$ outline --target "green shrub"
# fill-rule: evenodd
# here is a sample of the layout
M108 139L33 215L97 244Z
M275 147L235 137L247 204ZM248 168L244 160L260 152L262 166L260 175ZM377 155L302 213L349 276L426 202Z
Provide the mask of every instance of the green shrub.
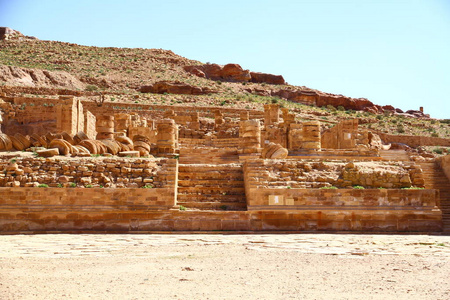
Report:
M145 188L149 189L153 188L153 185L149 184L147 184L141 188Z
M86 186L85 184L85 188L91 188L94 186L90 184L87 184Z
M353 189L366 189L362 186L356 185L357 186L353 186Z
M60 183L56 186L59 188L63 188L64 187L63 184Z
M85 89L87 91L95 91L99 89L96 85L87 85Z
M72 183L69 184L69 187L73 188L77 187L77 184L72 182Z
M441 148L436 148L432 150L434 151L433 152L437 154L443 154L443 149Z
M186 211L186 207L185 207L182 205L180 205L179 208L180 211Z
M331 111L336 111L336 108L335 107L331 105L327 105L327 109Z
M339 189L337 187L333 186L325 186L323 187L319 188L321 189Z
M345 108L343 106L339 106L338 105L337 110L341 111L345 111Z
M46 184L39 184L38 187L43 188L47 188L50 187Z

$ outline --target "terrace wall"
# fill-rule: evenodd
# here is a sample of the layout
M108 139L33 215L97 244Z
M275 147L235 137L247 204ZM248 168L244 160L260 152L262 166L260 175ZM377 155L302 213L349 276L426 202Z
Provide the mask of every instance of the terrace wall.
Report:
M376 132L380 137L384 143L400 143L405 144L413 148L421 146L443 146L450 147L450 139L441 138L437 137L415 136L401 135L391 135L384 133Z
M449 180L450 180L450 155L445 155L447 156L440 157L438 160L438 162L440 166L446 175Z

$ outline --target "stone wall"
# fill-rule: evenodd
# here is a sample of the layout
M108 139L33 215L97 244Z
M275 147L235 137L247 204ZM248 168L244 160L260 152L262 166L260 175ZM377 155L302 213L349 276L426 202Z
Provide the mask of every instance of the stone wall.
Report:
M333 231L344 230L381 231L385 232L394 231L442 231L442 213L439 207L437 190L407 189L316 189L294 188L295 181L281 181L282 185L272 186L281 183L275 174L279 173L283 177L289 177L298 170L289 164L279 166L279 169L272 172L270 167L257 168L258 160L247 160L244 164L244 173L245 189L248 211L257 213L262 218L265 212L270 212L273 219L273 228L280 228L281 224L295 224L301 228L308 228L309 224L314 228L326 228ZM284 217L289 219L281 219L277 213L285 212ZM323 177L318 183L324 183L328 177ZM309 162L311 168L320 168L320 165L314 166Z
M89 190L93 204L98 199L100 205L86 205L82 207L75 205L76 201L81 198L86 189L76 189L68 193L71 197L75 195L67 205L47 206L38 200L36 205L25 203L26 195L24 189L16 189L0 188L0 192L7 197L0 198L0 234L35 233L68 232L75 233L86 232L113 233L194 231L248 231L253 232L257 231L268 232L272 231L309 232L328 232L333 231L386 233L391 232L437 232L442 230L440 210L428 211L413 209L394 209L390 210L376 209L369 210L357 209L328 209L233 211L189 211L169 210L153 199L152 191L133 189L121 189L112 192L107 197L114 198L106 207L100 204L106 203L101 194L106 191L99 188L99 195L93 189ZM62 189L51 189L59 191L53 203L62 199L69 200ZM45 188L36 192L45 194ZM147 207L141 203L157 205ZM14 202L11 206L5 203L5 198L8 203ZM29 189L29 193L38 189Z
M39 98L17 97L7 99L9 103L1 108L5 111L4 120L5 133L10 134L20 133L24 135L30 135L34 133L40 135L44 135L49 132L56 133L66 132L73 135L80 131L84 131L86 123L85 115L81 101L70 96L61 96L57 99L49 98Z
M158 159L103 157L81 158L72 159L66 158L56 157L44 159L31 157L25 158L18 157L11 160L6 160L0 161L0 168L3 172L0 173L0 187L36 187L43 184L53 187L62 186L66 187L75 186L81 187L90 186L94 187L117 188L132 187L137 188L146 186L156 188L170 188L175 189L176 185L177 171L178 161L174 159Z
M139 113L147 116L151 119L160 118L162 113L168 110L173 110L176 115L191 115L198 112L200 117L214 118L218 107L211 107L167 105L133 104L135 103L104 103L103 106L99 107L93 102L89 101L82 101L84 108L96 114L103 114L101 113L113 114L121 112L121 111L129 113L130 111ZM264 112L260 111L226 107L221 107L220 110L224 117L239 118L242 112L249 111L250 119L264 119Z
M173 207L176 203L176 198L171 189L164 188L158 189L142 189L130 188L124 189L74 188L0 188L1 197L0 202L0 233L23 231L33 232L57 230L61 231L68 230L105 230L112 231L120 229L126 221L131 229L138 218L144 218L148 215L148 211L167 210Z
M438 162L440 166L446 175L449 180L450 180L450 155L446 155L446 156L441 157L437 159Z
M350 188L353 186L361 186L367 188L401 188L414 186L422 188L424 183L422 171L417 165L400 162L376 162L368 161L364 162L326 161L295 159L280 160L272 159L253 159L245 161L244 168L244 174L246 174L246 185L249 188L278 188L282 189L293 188L316 188L327 187Z
M388 144L389 143L402 143L414 148L421 146L443 146L450 147L450 139L441 138L437 137L415 136L401 135L392 135L380 132L376 132L380 137L384 143Z
M250 210L297 209L324 209L331 207L338 210L350 208L371 209L413 209L430 211L438 208L437 197L436 198L437 191L428 189L424 190L381 189L360 190L348 189L268 189L250 189L247 199L248 209Z
M345 120L339 123L335 126L329 129L322 133L322 148L333 149L351 149L356 148L358 124L358 119L352 119L350 120Z

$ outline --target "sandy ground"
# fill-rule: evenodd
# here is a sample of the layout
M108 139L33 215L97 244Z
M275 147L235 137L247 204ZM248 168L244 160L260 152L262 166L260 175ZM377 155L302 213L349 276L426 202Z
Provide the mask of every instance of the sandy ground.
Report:
M334 299L450 299L450 236L353 235L302 234L284 235L217 235L30 235L0 236L0 299Z

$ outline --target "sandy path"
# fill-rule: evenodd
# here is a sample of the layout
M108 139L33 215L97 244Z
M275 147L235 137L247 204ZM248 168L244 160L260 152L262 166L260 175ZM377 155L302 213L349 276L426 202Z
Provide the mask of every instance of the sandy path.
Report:
M450 299L450 236L331 235L289 235L34 235L0 236L0 299L237 299L443 299Z

